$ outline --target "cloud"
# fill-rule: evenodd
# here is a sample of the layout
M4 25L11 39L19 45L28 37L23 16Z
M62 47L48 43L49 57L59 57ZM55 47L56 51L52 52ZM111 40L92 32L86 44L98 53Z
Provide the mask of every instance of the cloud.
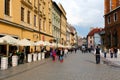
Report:
M104 0L52 0L55 1L58 3L60 2L63 6L67 14L67 19L69 23L73 25L77 28L78 32L80 32L80 30L85 29L88 31L89 31L89 28L92 27L104 27L104 17L103 19L104 11ZM87 36L87 34L83 32L85 36L86 34ZM81 35L83 34L78 33Z

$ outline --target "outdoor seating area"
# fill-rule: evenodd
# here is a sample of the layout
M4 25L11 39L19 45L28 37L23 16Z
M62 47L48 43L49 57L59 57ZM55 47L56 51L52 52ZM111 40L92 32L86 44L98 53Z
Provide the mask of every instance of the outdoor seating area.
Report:
M40 41L42 40L35 42L31 41L27 39L17 39L11 36L7 35L0 38L0 60L1 70L4 70L10 68L8 67L13 67L19 65L19 64L28 63L35 61L38 61L46 58L46 54L48 58L49 54L50 54L49 50L50 52L50 48L55 48L59 47L64 48L71 48L71 46L69 45L65 46L61 44L51 43L47 41ZM48 50L45 49L47 46Z

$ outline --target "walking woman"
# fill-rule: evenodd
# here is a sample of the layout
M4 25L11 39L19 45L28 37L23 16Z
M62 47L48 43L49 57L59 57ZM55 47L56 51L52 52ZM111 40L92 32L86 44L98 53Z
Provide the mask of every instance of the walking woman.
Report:
M104 58L106 58L107 50L105 46L104 49Z
M52 58L54 62L56 58L56 52L53 48L52 53Z
M113 58L113 55L114 51L112 47L110 50L110 57Z
M97 45L96 50L96 64L100 64L100 49Z

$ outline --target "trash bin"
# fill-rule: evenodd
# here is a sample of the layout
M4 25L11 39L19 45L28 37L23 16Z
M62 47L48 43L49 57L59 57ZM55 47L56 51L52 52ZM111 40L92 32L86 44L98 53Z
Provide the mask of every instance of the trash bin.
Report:
M3 70L8 69L8 57L1 57L1 70Z
M41 60L41 53L38 53L38 60Z
M28 54L28 61L29 63L32 62L32 54Z
M19 56L15 55L13 56L12 57L12 65L13 67L18 65L18 57Z

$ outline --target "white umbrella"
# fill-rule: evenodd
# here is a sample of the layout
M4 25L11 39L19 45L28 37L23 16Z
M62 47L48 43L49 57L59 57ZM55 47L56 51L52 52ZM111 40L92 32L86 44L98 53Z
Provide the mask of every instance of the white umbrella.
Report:
M1 38L0 39L0 43L7 44L11 44L15 45L19 40L12 37L12 36L7 35Z
M71 47L70 45L68 45L64 47L68 48L72 48Z
M50 43L50 47L56 47L56 43Z
M58 44L58 47L63 47L61 48L65 47L61 44Z
M17 45L24 46L33 46L34 44L35 43L26 39L23 39L19 41L18 40Z
M46 46L50 46L51 44L47 41L45 41L44 44Z
M41 40L37 42L36 41L35 45L44 45L44 42Z
M4 38L0 38L0 43L5 43L3 39Z
M7 44L7 51L6 49L7 52L7 56L9 52L9 44L16 45L19 40L12 37L12 36L7 35L5 36L0 38L0 43L3 44Z

